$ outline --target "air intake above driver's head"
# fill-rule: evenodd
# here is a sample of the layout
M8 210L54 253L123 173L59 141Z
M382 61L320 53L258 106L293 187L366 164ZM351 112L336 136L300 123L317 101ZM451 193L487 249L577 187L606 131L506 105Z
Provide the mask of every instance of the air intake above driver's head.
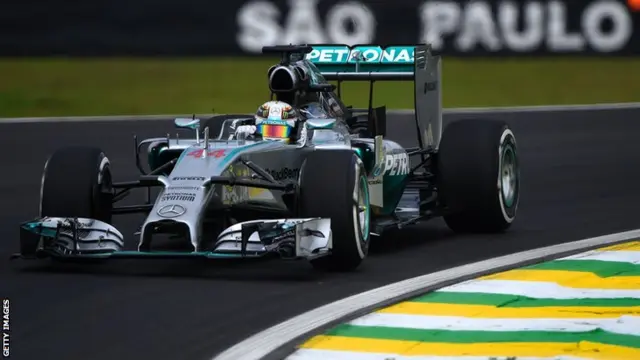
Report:
M280 65L273 68L269 71L269 86L272 92L287 92L296 90L298 87L298 78L296 72L288 66L284 66Z

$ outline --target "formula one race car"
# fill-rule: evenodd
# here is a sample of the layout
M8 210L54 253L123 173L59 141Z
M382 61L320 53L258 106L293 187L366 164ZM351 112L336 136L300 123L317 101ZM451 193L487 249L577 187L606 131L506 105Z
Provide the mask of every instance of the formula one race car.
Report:
M306 259L320 269L350 270L356 268L367 255L371 237L380 237L387 231L439 216L456 232L499 232L508 228L515 218L519 197L519 174L516 142L514 134L504 122L472 119L453 122L442 131L441 82L441 58L431 54L429 46L290 46L264 47L263 53L280 53L282 60L267 71L272 98L254 114L216 116L202 122L194 117L174 119L175 126L195 132L194 138L155 138L136 143L136 163L143 175L136 181L113 183L110 162L100 148L73 147L57 150L45 164L41 188L40 218L21 224L21 258L84 259L182 257L261 257L272 253L286 259ZM412 81L415 86L415 129L419 147L406 149L386 137L386 107L353 109L340 100L340 83L351 80L370 81L372 98L374 81ZM137 250L126 250L124 237L112 224L112 214L146 213L146 217L138 232ZM132 188L146 188L150 195L152 187L159 187L158 196L141 205L115 206ZM167 233L187 247L182 251L158 249L156 238ZM145 144L150 172L146 172L139 159Z

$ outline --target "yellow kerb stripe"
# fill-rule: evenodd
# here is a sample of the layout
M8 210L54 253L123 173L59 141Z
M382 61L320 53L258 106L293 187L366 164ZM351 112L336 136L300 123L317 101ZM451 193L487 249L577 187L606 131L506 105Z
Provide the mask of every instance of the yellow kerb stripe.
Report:
M530 281L553 282L565 287L578 288L601 289L640 289L640 276L622 276L602 278L590 272L569 271L555 270L524 270L516 269L492 275L481 277L480 280L505 280Z
M441 316L457 316L475 318L595 318L616 318L625 315L633 315L640 316L640 306L630 307L593 307L583 306L560 307L556 306L542 307L528 307L518 308L498 307L486 305L443 304L412 302L403 302L377 311L377 313L403 314L416 315Z
M394 354L409 356L487 356L536 357L571 356L595 359L618 359L623 360L640 359L640 350L618 346L587 342L582 342L578 345L574 343L520 343L516 342L494 343L475 343L471 344L451 343L426 343L411 341L372 339L321 335L313 338L303 344L300 348L361 352L389 353L391 358Z
M634 242L625 243L611 246L603 248L597 249L599 251L640 251L640 241L632 241Z

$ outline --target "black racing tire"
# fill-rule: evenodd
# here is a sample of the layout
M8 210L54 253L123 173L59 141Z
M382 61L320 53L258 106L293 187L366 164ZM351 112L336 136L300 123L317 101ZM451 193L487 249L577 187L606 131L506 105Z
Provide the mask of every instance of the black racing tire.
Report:
M112 220L112 205L113 193L112 178L109 160L101 149L92 147L66 147L58 150L46 161L42 177L40 208L40 217L79 217L96 219L110 224Z
M501 232L509 228L515 219L519 202L520 182L519 162L515 136L505 122L482 119L466 119L454 122L446 127L442 136L437 157L439 199L446 209L444 219L449 228L459 233L492 233Z
M313 267L320 270L339 271L351 271L356 269L368 254L370 233L369 223L370 215L368 183L363 163L352 150L317 150L309 155L303 163L300 174L300 189L298 207L299 217L319 217L331 219L332 236L333 246L331 254L311 261Z

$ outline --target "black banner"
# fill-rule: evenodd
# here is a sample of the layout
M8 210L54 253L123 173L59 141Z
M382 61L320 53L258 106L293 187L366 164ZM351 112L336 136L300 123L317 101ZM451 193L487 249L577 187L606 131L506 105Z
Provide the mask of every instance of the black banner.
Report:
M0 11L0 55L20 56L37 55L176 55L243 55L258 54L263 45L290 43L402 44L429 43L441 54L461 56L524 55L640 55L640 12L622 0L486 1L372 0L366 1L316 0L266 0L244 1L196 0L106 0L92 2L68 0L5 0Z

